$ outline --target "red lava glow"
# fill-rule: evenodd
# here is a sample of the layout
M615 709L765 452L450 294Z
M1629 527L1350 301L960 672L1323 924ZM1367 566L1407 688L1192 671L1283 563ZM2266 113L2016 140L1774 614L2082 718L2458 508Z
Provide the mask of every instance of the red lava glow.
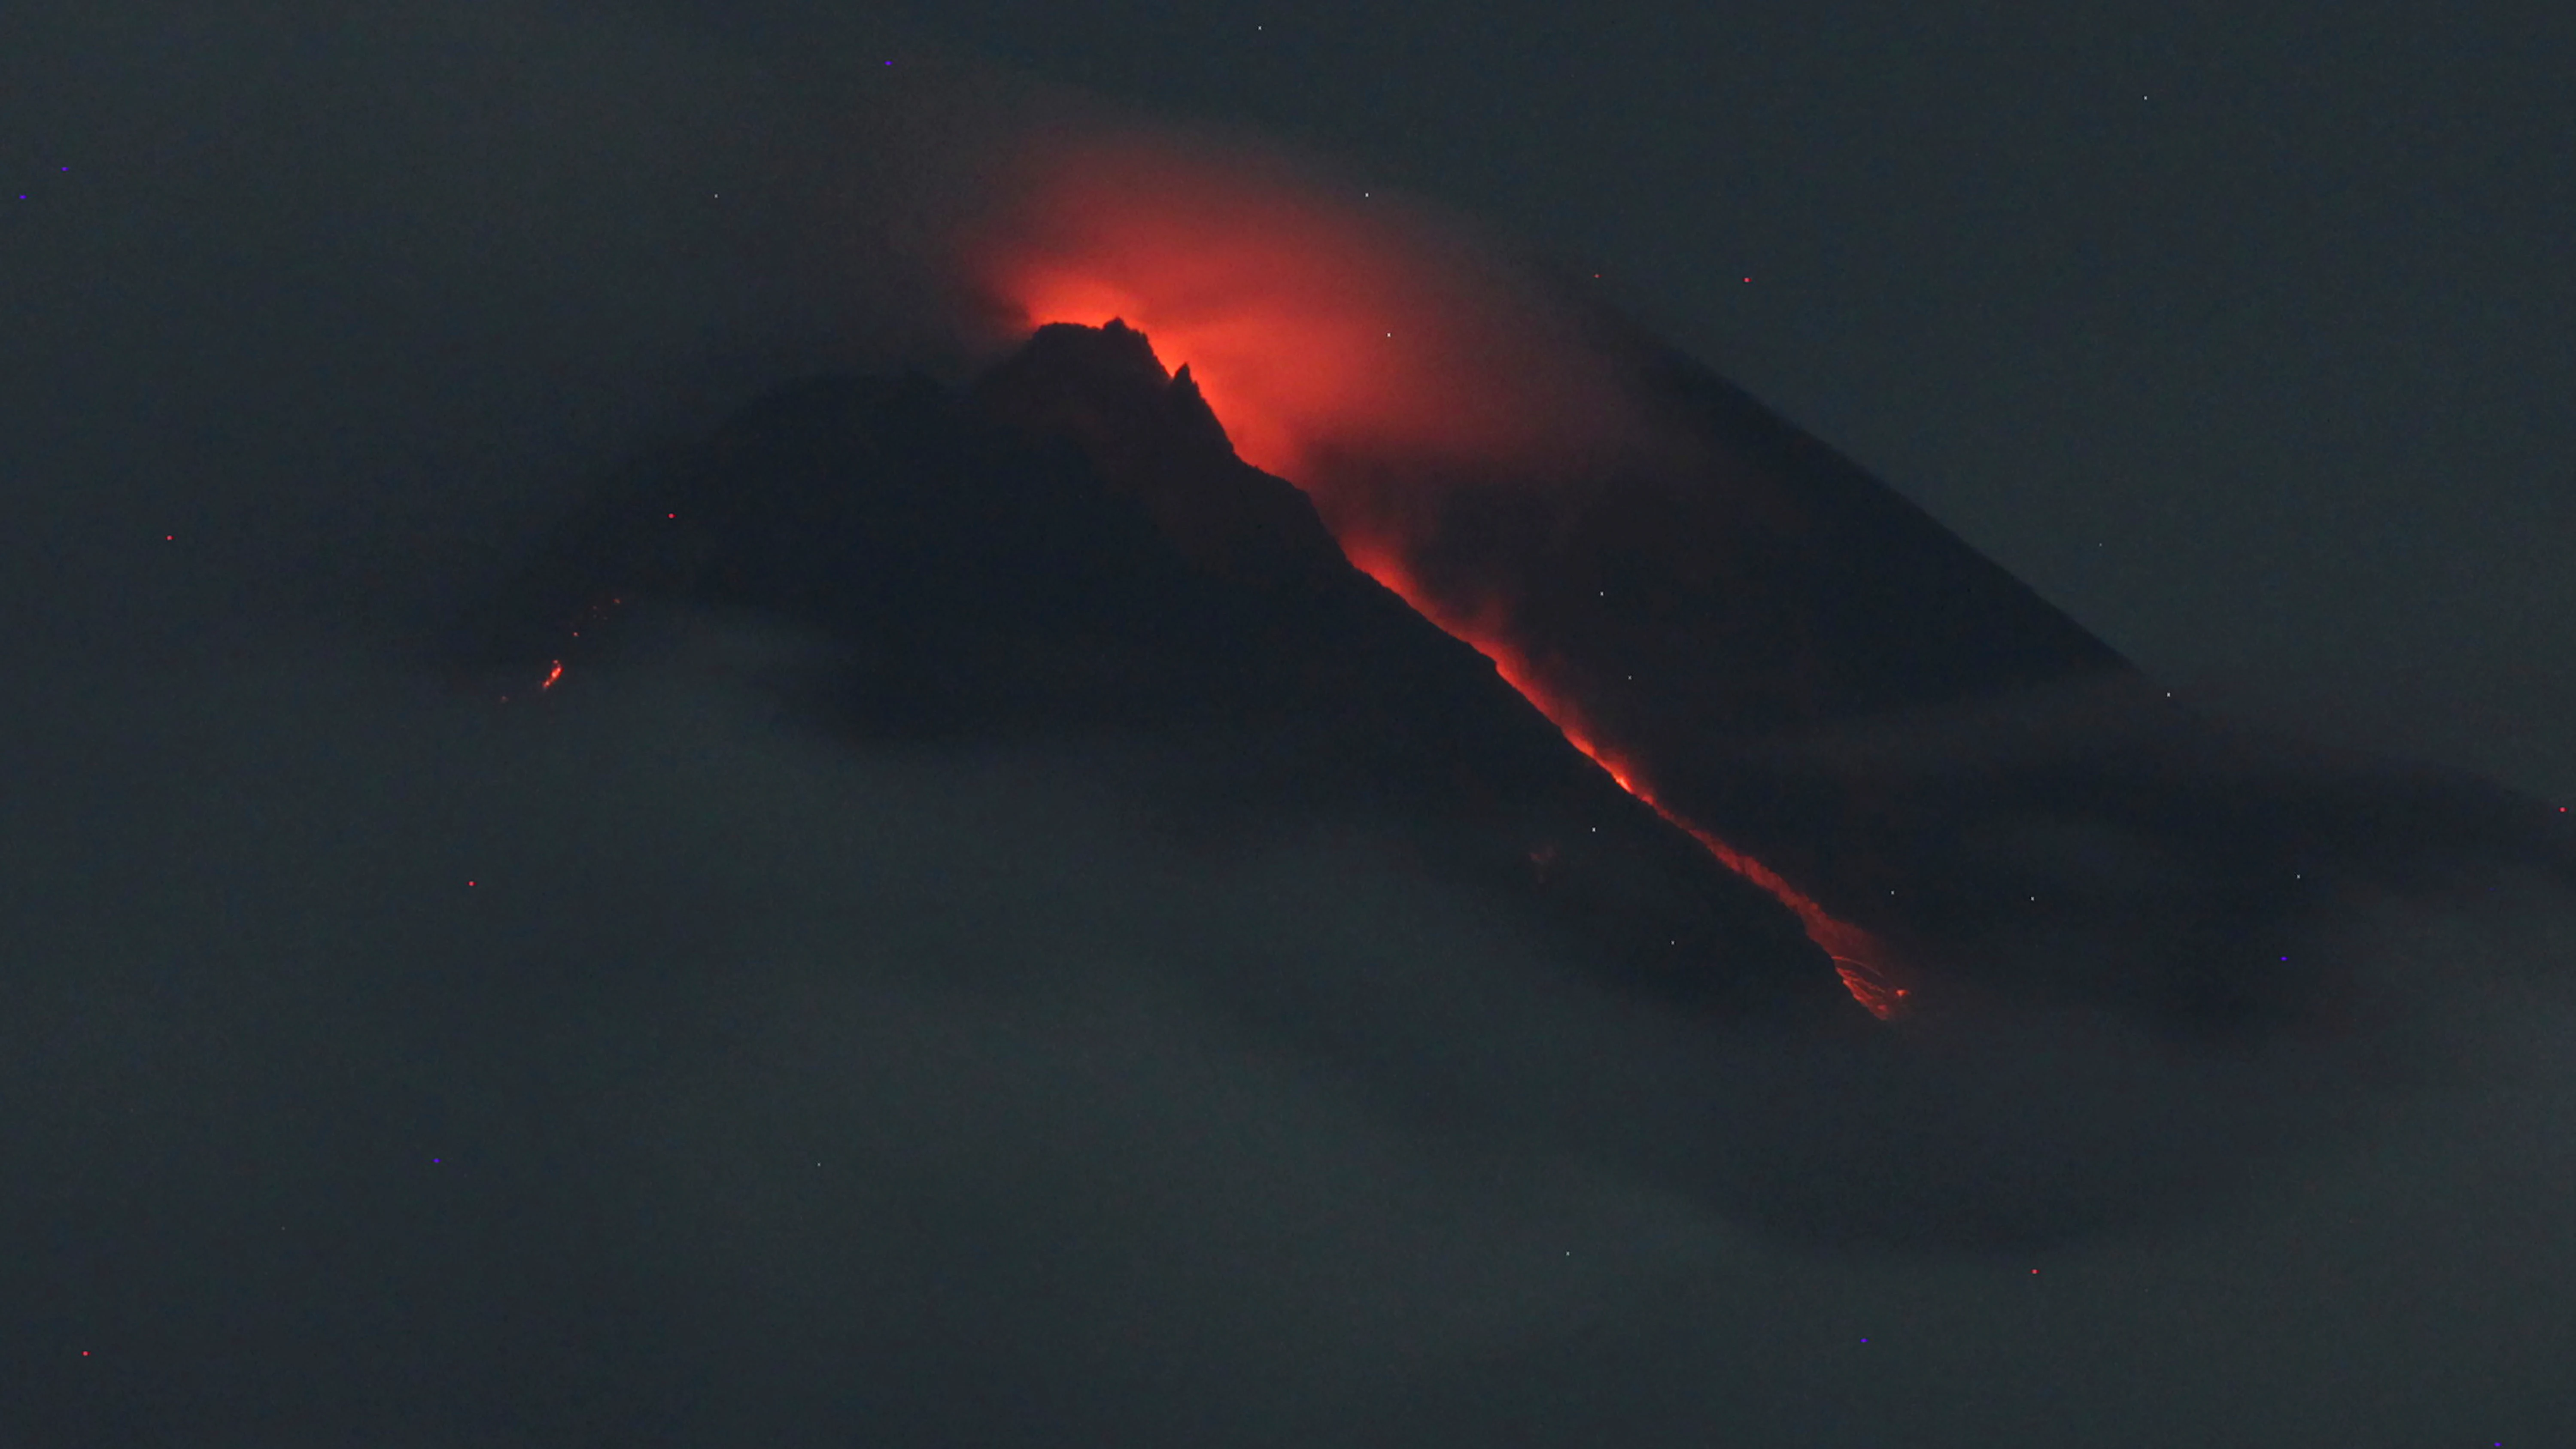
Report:
M1622 403L1595 370L1580 365L1567 319L1514 283L1460 229L1391 196L1329 181L1278 157L1198 150L1168 141L1093 140L1047 147L1034 157L1026 204L970 243L978 273L1003 304L1013 338L1047 321L1098 326L1116 318L1149 335L1168 366L1186 365L1243 459L1283 477L1302 478L1320 450L1400 450L1457 456L1559 457L1597 440Z
M1426 606L1401 569L1382 554L1365 564L1354 553L1353 562L1444 629L1484 654L1502 677L1559 727L1569 742L1609 774L1620 787L1699 842L1720 864L1769 893L1797 917L1810 940L1829 955L1844 987L1855 1000L1881 1020L1892 1020L1904 1007L1911 993L1891 975L1889 950L1866 930L1840 919L1766 865L1665 804L1642 777L1637 766L1593 738L1579 723L1579 712L1540 686L1529 668L1500 630L1481 629L1444 619Z
M1350 560L1439 626L1474 647L1619 784L1795 913L1860 1004L1885 1020L1908 995L1889 975L1887 950L1761 863L1658 801L1640 765L1588 732L1574 702L1554 698L1512 637L1507 600L1496 597L1465 608L1416 585L1403 516L1346 474L1348 459L1416 459L1522 478L1577 475L1636 440L1642 430L1577 324L1451 226L1386 195L1335 183L1277 159L1153 140L1071 142L1040 148L1022 209L968 245L1015 337L1046 323L1125 324L1148 335L1166 367L1186 367L1243 459L1306 490Z

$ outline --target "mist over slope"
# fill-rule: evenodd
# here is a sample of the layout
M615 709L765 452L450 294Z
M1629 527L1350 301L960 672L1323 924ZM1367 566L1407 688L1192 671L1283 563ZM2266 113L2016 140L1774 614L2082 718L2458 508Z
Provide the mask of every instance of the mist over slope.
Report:
M1791 1234L1949 1246L2048 1240L2161 1216L2319 1125L2321 1097L2362 1092L2382 1053L2413 1051L2401 1022L2456 985L2356 951L2340 932L2365 909L2468 910L2464 894L2565 878L2567 833L2557 813L2497 790L2255 742L2183 710L2093 644L2072 654L2047 691L1992 681L1981 656L2015 641L1964 610L1918 650L1894 650L1905 709L1740 738L1711 728L1688 697L1649 718L1726 812L1690 821L1645 804L1625 771L1487 657L1512 631L1453 639L1346 561L1299 490L1238 460L1188 372L1166 374L1145 336L1114 322L1101 330L1055 324L962 393L926 380L815 379L756 403L704 445L633 472L565 522L466 640L482 690L532 703L650 646L656 610L720 607L814 632L818 657L774 684L807 727L855 740L957 746L1054 740L1149 740L1168 777L1134 782L1172 831L1206 843L1358 821L1409 839L1421 882L1472 896L1601 988L1648 994L1689 1031L1726 1027L1833 1049L1856 1041L1891 1102L1946 1094L1942 1046L2026 1017L2074 1035L2133 1034L2140 1059L2239 1058L2223 1089L2177 1075L2153 1116L2117 1110L2085 1070L2064 1074L2048 1112L2098 1117L2091 1145L1932 1120L1872 1140L1904 1194L1812 1180L1702 1125L1677 1136L1711 1159L1681 1184ZM1763 864L1732 855L1704 832L1794 846L1796 863L1859 858L1890 888L1862 917L1910 954L1853 962ZM1858 574L1891 553L1929 599L1972 589L1993 569L1928 523L1843 531ZM1776 676L1710 642L1719 687L1788 698L1853 671L1830 630L1794 634ZM1653 576L1601 571L1669 538L1593 528L1558 542L1557 569L1649 591ZM1616 658L1637 624L1588 610L1589 630L1554 637L1561 658ZM1777 514L1831 518L1846 498L1790 472L1770 479ZM1835 974L1894 1029L1864 1034L1822 1012ZM1790 568L1765 586L1815 610L1862 610ZM1705 619L1669 607L1648 622L1670 649ZM1788 600L1756 592L1746 607L1795 622ZM1849 877L1798 877L1850 900ZM1576 695L1573 719L1588 726L1600 696ZM1838 1135L1798 1112L1798 1139ZM1897 738L1853 746L1852 724ZM2032 600L2041 628L2070 627Z

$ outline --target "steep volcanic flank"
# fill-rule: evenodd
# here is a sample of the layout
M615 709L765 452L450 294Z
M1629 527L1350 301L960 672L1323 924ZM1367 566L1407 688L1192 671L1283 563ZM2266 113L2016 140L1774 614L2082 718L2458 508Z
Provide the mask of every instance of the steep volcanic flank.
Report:
M1840 985L1878 1015L1992 998L2119 1007L2190 1033L2272 1031L2340 1010L2343 980L2302 933L2331 908L2393 889L2456 890L2518 863L2567 869L2564 817L2475 783L2362 768L2241 740L2174 705L2113 652L1888 490L1706 371L1639 340L1621 344L1626 393L1669 440L1661 466L1542 486L1418 458L1312 454L1320 488L1242 462L1185 366L1170 374L1138 331L1051 325L962 395L926 381L818 380L769 396L696 448L637 467L546 543L486 636L522 695L570 686L617 644L638 604L748 608L795 621L836 642L844 668L803 693L841 727L872 736L965 741L1096 732L1180 742L1221 769L1178 771L1199 819L1368 816L1404 823L1434 873L1484 890L1622 982L1730 1010L1824 1004Z
M1424 607L1423 575L1406 567L1404 545L1422 537L1438 541L1437 524L1410 536L1378 519L1369 527L1344 519L1338 537L1324 528L1312 504L1294 487L1239 460L1184 368L1167 377L1146 338L1114 320L1099 330L1060 323L1041 328L1022 352L982 380L975 395L989 412L1034 435L1074 437L1106 479L1145 506L1163 532L1199 566L1245 580L1296 580L1327 594L1356 587L1344 558L1363 540L1370 546L1371 574L1420 610ZM1865 931L1837 917L1762 862L1659 803L1632 771L1588 734L1584 714L1561 703L1566 693L1545 687L1510 627L1462 628L1444 618L1444 628L1490 658L1515 691L1541 708L1577 748L1627 791L1702 846L1712 858L1789 909L1856 999L1882 1018L1895 1013L1908 991L1896 982L1887 951ZM1401 517L1400 498L1385 512Z
M1370 819L1406 829L1432 875L1482 891L1622 984L1717 1011L1851 1011L1829 963L1788 911L1620 789L1478 656L1348 563L1296 488L1240 463L1190 382L1166 375L1139 333L1051 328L965 396L923 380L820 379L769 395L699 446L635 469L552 535L478 638L512 698L569 688L636 638L658 604L747 608L807 625L839 646L841 672L795 686L816 717L866 738L967 742L1091 734L1144 740L1173 755L1174 811L1200 822Z

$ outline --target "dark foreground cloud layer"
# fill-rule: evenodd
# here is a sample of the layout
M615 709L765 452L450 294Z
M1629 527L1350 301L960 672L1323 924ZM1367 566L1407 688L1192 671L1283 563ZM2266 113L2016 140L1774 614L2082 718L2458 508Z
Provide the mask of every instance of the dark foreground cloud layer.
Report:
M1683 1013L1597 984L1580 953L1422 868L1418 823L1362 804L1175 824L1174 793L1241 768L1222 736L1133 725L1077 738L849 741L780 702L827 642L777 615L671 607L643 646L523 708L457 690L416 649L425 625L488 593L604 473L815 367L947 362L968 353L925 241L982 199L970 180L1029 96L958 71L891 99L871 35L743 53L607 12L110 8L73 20L10 19L9 144L69 157L8 222L6 667L0 1122L0 1443L51 1444L1123 1443L2539 1443L2570 1419L2567 1198L2569 905L2545 883L2502 877L2480 910L2356 899L2313 938L2374 989L2374 1019L2234 1050L2194 1049L2117 1012L2031 1006L1956 1017L1917 1035ZM2070 1193L2169 1205L2069 1236L1899 1242L1836 1227Z

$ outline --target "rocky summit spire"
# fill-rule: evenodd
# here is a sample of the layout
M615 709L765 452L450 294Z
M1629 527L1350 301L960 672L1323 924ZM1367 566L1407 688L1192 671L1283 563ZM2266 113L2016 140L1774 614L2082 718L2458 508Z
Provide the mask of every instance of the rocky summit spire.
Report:
M1184 366L1168 374L1145 335L1114 319L1099 329L1059 323L1039 328L1024 346L978 381L970 392L974 406L1029 435L1074 440L1108 484L1140 501L1173 543L1196 564L1242 580L1312 583L1344 567L1343 555L1307 498L1293 485L1242 462Z

